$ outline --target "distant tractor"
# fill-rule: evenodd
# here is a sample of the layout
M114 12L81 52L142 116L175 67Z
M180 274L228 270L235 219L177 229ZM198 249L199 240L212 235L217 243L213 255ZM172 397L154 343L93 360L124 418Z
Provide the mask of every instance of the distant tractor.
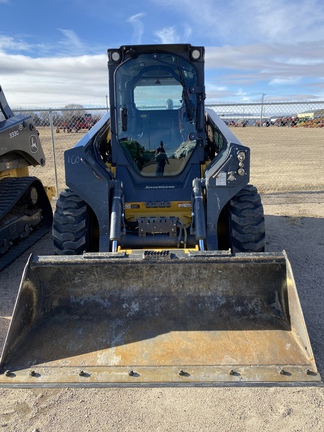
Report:
M44 188L41 182L38 178L29 175L29 166L45 166L45 157L38 134L31 116L22 114L16 114L12 111L0 85L0 212L0 272L19 256L39 240L51 229L53 217L50 201L53 194L52 188Z

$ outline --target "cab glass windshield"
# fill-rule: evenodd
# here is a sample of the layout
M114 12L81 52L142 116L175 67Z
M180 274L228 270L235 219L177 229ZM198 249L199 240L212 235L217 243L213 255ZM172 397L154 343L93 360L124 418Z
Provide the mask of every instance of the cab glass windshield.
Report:
M177 56L163 53L164 54L145 54L129 60L121 65L115 72L118 125L118 140L126 155L136 170L145 176L170 176L179 174L184 168L196 145L195 135L196 127L196 95L190 92L190 88L196 85L197 78L195 68L188 62Z

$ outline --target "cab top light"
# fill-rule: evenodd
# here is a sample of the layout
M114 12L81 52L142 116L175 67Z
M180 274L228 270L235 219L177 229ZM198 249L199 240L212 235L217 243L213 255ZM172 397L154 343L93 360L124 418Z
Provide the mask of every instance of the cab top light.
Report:
M112 61L117 62L119 62L121 58L121 55L119 51L114 51L111 53L111 57Z
M201 56L201 54L200 50L196 49L193 49L191 52L191 56L192 60L199 60Z

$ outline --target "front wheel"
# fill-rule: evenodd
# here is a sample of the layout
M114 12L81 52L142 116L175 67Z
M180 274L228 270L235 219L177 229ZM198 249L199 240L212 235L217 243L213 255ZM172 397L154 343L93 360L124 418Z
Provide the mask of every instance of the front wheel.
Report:
M255 187L251 185L247 185L230 200L228 208L230 241L232 252L263 252L265 249L265 229L264 212L260 196Z
M93 229L91 223L93 217L89 208L85 202L76 194L71 189L66 189L61 193L56 205L56 209L54 213L52 233L54 245L57 249L59 255L78 255L84 252L93 250L93 241L92 237Z

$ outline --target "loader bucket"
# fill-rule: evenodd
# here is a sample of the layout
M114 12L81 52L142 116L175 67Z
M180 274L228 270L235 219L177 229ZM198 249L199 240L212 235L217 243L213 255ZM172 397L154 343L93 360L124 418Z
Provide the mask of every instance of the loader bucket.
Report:
M314 359L289 262L285 253L238 254L198 252L181 253L174 251L153 252L148 251L139 253L99 253L80 256L31 256L25 269L1 360L0 387L67 386L117 386L202 385L315 384L321 382Z

